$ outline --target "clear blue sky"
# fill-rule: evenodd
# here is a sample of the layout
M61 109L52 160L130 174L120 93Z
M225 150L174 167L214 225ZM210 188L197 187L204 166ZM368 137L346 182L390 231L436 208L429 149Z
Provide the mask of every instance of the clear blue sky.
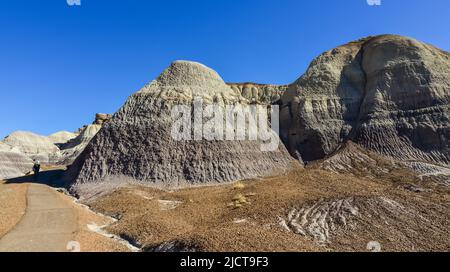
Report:
M28 130L43 134L49 134L59 130L73 131L84 124L92 122L95 112L115 113L122 105L128 96L153 79L174 60L183 59L199 61L217 70L227 82L249 81L284 84L292 82L303 73L313 58L325 51L343 43L370 35L392 33L410 36L433 44L445 50L450 51L450 0L382 0L382 5L378 7L369 6L365 0L162 0L81 0L81 7L69 7L64 0L0 0L0 139L16 130Z

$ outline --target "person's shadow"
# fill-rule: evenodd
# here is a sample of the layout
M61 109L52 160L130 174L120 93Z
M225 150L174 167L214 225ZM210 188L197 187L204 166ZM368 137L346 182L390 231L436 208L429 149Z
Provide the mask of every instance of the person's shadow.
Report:
M44 184L52 187L59 188L65 188L67 184L67 182L63 181L63 176L65 172L65 170L61 169L57 169L53 170L48 170L40 172L37 176L37 178L33 175L29 175L15 178L7 179L5 183L8 184L33 183L35 183Z

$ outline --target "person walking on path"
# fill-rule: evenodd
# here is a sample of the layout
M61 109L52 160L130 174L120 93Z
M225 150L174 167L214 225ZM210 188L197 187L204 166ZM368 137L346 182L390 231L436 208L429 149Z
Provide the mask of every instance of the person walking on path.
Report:
M39 161L35 160L34 161L33 169L34 175L34 180L37 181L39 174L41 166Z

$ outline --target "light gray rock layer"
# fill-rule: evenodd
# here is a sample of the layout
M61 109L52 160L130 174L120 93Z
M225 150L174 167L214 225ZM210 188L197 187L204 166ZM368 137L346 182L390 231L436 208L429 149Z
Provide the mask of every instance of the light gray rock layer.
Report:
M19 152L11 150L0 150L0 180L5 179L14 178L22 176L31 171L33 164L32 160L27 156Z
M12 147L16 148L21 152L28 155L33 155L43 153L55 153L60 149L47 137L35 134L31 132L18 131L11 134L3 140L4 143Z

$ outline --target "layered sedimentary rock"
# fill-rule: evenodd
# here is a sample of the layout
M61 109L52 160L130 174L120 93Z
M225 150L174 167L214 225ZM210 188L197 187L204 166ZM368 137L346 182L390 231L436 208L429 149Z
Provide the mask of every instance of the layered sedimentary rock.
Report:
M245 105L249 102L237 91L230 88L215 71L201 64L183 61L179 61L174 63L155 80L129 98L127 102L99 132L69 169L69 175L78 183L106 180L116 177L127 177L135 180L172 185L218 183L268 175L290 169L293 161L282 144L274 151L261 152L261 142L249 140L178 140L174 139L172 132L174 121L172 110L175 106L186 105L192 110L194 99L202 99L204 106L214 103L221 106L232 105Z
M43 163L55 162L59 157L59 148L51 142L47 137L38 135L30 132L24 132L20 131L11 134L2 141L0 141L0 179L6 179L19 177L29 173L32 169L33 163L33 159L39 160Z
M9 146L16 152L21 153L29 158L38 160L43 163L55 163L60 159L59 149L48 137L35 134L35 133L23 131L18 131L11 134L4 139L3 143Z
M20 176L30 171L33 160L38 160L42 164L49 164L70 165L83 150L89 142L101 128L103 124L107 123L112 116L108 114L96 114L96 118L92 125L85 126L76 133L64 131L57 132L49 136L43 136L30 132L18 131L13 133L0 142L0 163L2 168L0 178L8 178Z
M59 150L57 146L48 138L44 136L38 135L31 132L18 131L11 134L4 139L3 142L8 145L12 147L16 147L17 149L25 154L32 155L43 153L53 153Z
M389 157L401 160L422 160L448 164L450 160L450 54L434 47L409 38L392 35L384 35L369 38L350 43L325 53L312 62L305 75L291 85L282 98L282 110L281 115L282 137L292 155L301 157L307 161L320 159L335 151L344 141L351 140L365 147Z
M325 159L317 161L312 164L312 168L318 168L334 172L379 180L390 180L399 184L417 181L433 181L434 183L450 185L450 167L443 164L438 164L421 160L398 160L384 156L377 152L371 151L357 144L351 142L347 142L340 146L338 150Z
M361 177L361 176L379 179L396 169L407 168L400 162L387 158L375 152L366 149L352 142L348 142L344 144L335 152L330 156L323 160L317 161L313 165L319 168L330 171L347 174L352 174Z
M431 202L426 203L432 212L424 212L422 206L424 202L399 200L392 196L351 196L353 197L324 199L308 203L302 203L290 209L286 216L280 220L280 225L286 230L295 234L312 238L318 245L329 246L339 241L346 245L350 241L355 241L367 235L373 239L374 236L385 237L394 236L400 241L406 241L410 242L414 239L421 240L422 247L427 247L430 241L447 241L448 231L444 224L447 217L440 214L445 212L445 207ZM371 242L367 244L367 249L384 250L379 242ZM434 238L423 239L429 235Z
M14 148L0 141L0 180L5 179L18 177L23 175L30 171L33 164L31 159L27 156L22 153L16 148Z
M269 105L278 103L286 90L287 90L288 86L284 85L271 85L267 84L245 83L227 83L233 90L242 94L242 96L252 103L257 104Z
M33 161L27 156L20 152L13 150L5 151L7 150L0 150L0 180L5 179L13 178L22 176L31 171L33 165Z
M102 124L107 123L105 122L98 122L99 119L96 118L94 124L83 127L80 131L78 136L61 146L61 158L58 163L64 165L68 165L72 164L75 159L81 154L87 145L98 132L102 128ZM97 123L102 123L98 125Z

